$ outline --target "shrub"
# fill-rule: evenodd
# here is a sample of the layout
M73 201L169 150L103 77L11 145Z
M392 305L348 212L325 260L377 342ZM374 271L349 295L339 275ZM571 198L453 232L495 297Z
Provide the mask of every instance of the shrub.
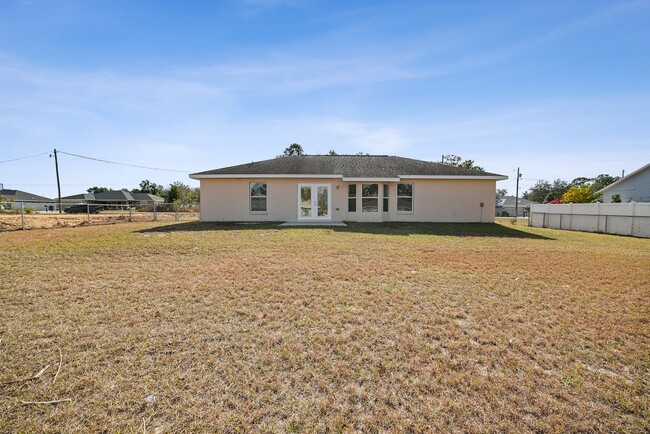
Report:
M621 203L621 199L620 194L613 194L611 198L611 202L614 203Z
M566 191L563 195L561 199L561 203L590 203L595 202L599 199L599 195L595 194L590 186L586 185L581 187L573 187Z

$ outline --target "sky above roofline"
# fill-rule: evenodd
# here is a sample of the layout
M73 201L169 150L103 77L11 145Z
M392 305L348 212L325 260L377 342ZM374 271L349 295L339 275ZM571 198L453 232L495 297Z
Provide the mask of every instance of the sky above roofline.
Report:
M276 157L291 143L300 143L307 153L386 154L438 162L443 154L455 154L511 179L496 184L513 194L516 168L522 168L522 192L540 179L564 179L630 172L650 162L650 1L559 1L537 2L499 1L363 1L355 2L256 0L189 4L170 2L33 1L0 2L0 161L41 154L35 157L0 164L0 184L49 197L57 196L54 164L48 153L55 148L68 152L59 156L63 196L77 194L92 186L136 188L143 178L164 185L177 180L197 186L186 174ZM68 154L178 172L122 166L82 158Z

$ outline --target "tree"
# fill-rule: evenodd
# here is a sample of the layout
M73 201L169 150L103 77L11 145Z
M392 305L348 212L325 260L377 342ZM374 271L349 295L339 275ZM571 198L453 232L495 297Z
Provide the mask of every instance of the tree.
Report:
M552 183L546 180L538 180L535 185L523 194L522 198L532 201L542 203L547 203L556 199L561 198L568 188L568 183L560 179L556 179Z
M328 155L333 156L338 155L335 150L332 149L331 148L327 154Z
M559 179L555 179L551 185L551 189L548 196L545 200L547 202L556 198L561 198L564 193L568 190L569 186L567 182L558 178Z
M595 193L598 191L619 180L621 178L617 176L611 176L607 174L600 174L593 180L592 189Z
M507 189L497 189L496 192L496 196L501 196L499 197L507 196Z
M580 177L575 179L569 183L569 188L577 187L579 188L585 186L591 185L593 181L593 178Z
M95 194L100 193L111 191L109 188L103 187L94 186L86 190L89 193Z
M561 201L563 203L590 203L594 202L598 200L600 195L595 194L592 190L591 185L587 184L580 187L572 187L567 190L562 196Z
M304 151L302 147L298 143L294 143L285 148L285 149L282 156L284 157L293 156L299 156L304 155Z
M142 180L139 185L140 188L131 190L131 192L136 193L146 193L154 195L161 196L166 192L163 186L152 182L148 180Z
M165 198L165 202L168 203L174 203L179 199L180 195L179 187L175 184L171 184L169 189L166 191Z
M200 193L199 188L193 188L179 181L177 181L171 184L165 195L165 199L167 203L172 203L179 206L186 206L198 203L200 200Z
M458 156L451 154L443 156L442 161L443 164L479 171L484 171L483 167L475 165L474 160L468 160L462 161L462 158Z

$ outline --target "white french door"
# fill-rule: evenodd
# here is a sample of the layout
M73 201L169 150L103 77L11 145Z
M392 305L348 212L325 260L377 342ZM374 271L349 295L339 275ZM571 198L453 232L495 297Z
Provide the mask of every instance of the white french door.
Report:
M298 220L314 219L323 220L331 219L331 191L330 184L298 184Z

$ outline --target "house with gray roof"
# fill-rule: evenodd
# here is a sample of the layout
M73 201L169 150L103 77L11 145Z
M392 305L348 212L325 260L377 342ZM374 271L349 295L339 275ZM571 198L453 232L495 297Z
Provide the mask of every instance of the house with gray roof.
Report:
M154 203L160 203L164 202L164 198L154 195L146 193L132 193L126 190L112 190L107 192L97 193L85 193L62 197L62 203L71 204L106 204L125 207L151 205Z
M4 199L0 199L1 205L5 208L9 209L20 208L21 202L26 207L33 208L37 211L48 211L50 206L54 207L55 201L49 198L20 190L2 188L0 191L0 196Z
M612 196L618 195L622 203L633 202L650 202L650 163L649 163L615 182L605 187L598 192L602 194L603 202L608 203L612 202Z
M201 181L201 221L282 221L296 223L321 223L350 221L379 222L390 221L413 222L494 222L496 182L508 178L498 174L403 157L380 155L305 155L282 157L195 173L189 177Z
M496 199L495 210L496 216L509 217L514 217L516 213L518 217L524 217L528 215L531 204L535 204L539 203L521 198L517 198L514 196L497 196Z

